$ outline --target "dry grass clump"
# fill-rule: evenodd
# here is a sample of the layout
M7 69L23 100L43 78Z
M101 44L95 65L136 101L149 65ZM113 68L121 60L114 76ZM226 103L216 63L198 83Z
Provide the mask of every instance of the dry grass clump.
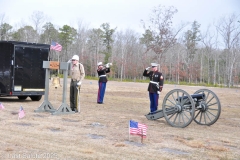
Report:
M116 144L112 144L116 147L125 147L127 146L123 143L118 143Z
M208 146L204 146L206 149L216 151L228 151L228 149L226 147L217 145L210 145Z
M7 148L3 151L10 152L14 150L11 148Z
M86 154L93 154L95 151L93 149L87 148L89 149L84 149L82 152Z
M189 138L185 139L181 137L178 136L174 138L176 140L190 147L195 148L200 148L204 147L203 141L195 140L192 139L194 138Z
M195 148L203 148L214 151L227 151L229 150L225 147L220 145L205 145L203 140L199 141L201 140L193 140L193 138L183 138L178 136L177 135L174 139L190 147ZM209 144L209 141L208 142Z

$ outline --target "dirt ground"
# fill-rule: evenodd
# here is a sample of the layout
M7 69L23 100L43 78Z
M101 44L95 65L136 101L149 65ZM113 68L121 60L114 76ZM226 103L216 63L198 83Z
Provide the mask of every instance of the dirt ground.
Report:
M216 93L221 103L221 113L220 117L216 123L210 126L198 125L194 121L188 126L184 128L178 128L170 126L164 118L156 120L148 120L145 116L149 111L149 101L147 89L148 83L121 82L113 81L108 82L104 100L104 104L97 104L98 81L94 80L84 80L81 89L81 112L75 114L53 115L49 112L33 112L44 102L44 97L39 101L33 101L29 98L23 101L17 99L17 97L1 97L0 102L4 105L5 109L0 111L0 160L17 159L40 159L79 160L86 159L101 160L105 159L118 160L172 159L193 160L203 159L224 160L240 159L240 89L216 88L206 88ZM129 120L133 120L148 125L147 136L141 144L141 137L134 135L129 136ZM50 82L49 101L56 110L63 102L62 97L63 87L55 89ZM172 85L164 85L163 91L160 96L159 103L159 109L162 109L162 102L164 97L170 90L179 88L184 90L191 94L198 90L207 87L196 87ZM18 110L21 105L24 109L26 114L24 118L18 120ZM69 79L66 103L69 104Z

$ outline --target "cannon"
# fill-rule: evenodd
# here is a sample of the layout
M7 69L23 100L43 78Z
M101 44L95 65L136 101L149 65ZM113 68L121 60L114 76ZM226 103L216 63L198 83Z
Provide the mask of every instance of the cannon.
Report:
M176 89L169 91L166 95L163 100L162 106L162 110L158 110L149 114L145 115L147 119L152 120L154 120L165 117L166 120L171 126L176 127L182 128L186 127L194 120L197 124L202 125L207 125L209 126L215 123L218 119L220 115L221 111L221 105L219 99L215 93L210 90L206 89L202 89L198 90L192 95L190 95L185 91L181 89Z

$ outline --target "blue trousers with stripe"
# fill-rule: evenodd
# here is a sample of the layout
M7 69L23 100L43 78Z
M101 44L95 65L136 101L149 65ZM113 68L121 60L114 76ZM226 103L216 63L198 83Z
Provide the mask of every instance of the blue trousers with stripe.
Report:
M104 96L105 94L106 86L106 82L99 82L99 87L97 101L99 103L103 103Z
M153 112L157 110L158 108L158 103L159 95L156 93L151 93L149 92L150 106L150 112Z

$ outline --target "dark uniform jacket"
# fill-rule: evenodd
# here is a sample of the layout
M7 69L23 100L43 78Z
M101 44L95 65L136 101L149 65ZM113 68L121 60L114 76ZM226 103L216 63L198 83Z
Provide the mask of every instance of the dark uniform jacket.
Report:
M105 68L101 70L97 70L99 78L99 82L107 82L106 72L107 73L111 72L110 71L110 68Z
M150 81L148 88L148 91L151 93L157 93L157 91L161 91L160 92L162 91L164 79L162 73L157 71L153 72L154 71L149 71L145 69L143 73L143 76L148 77L149 77Z

